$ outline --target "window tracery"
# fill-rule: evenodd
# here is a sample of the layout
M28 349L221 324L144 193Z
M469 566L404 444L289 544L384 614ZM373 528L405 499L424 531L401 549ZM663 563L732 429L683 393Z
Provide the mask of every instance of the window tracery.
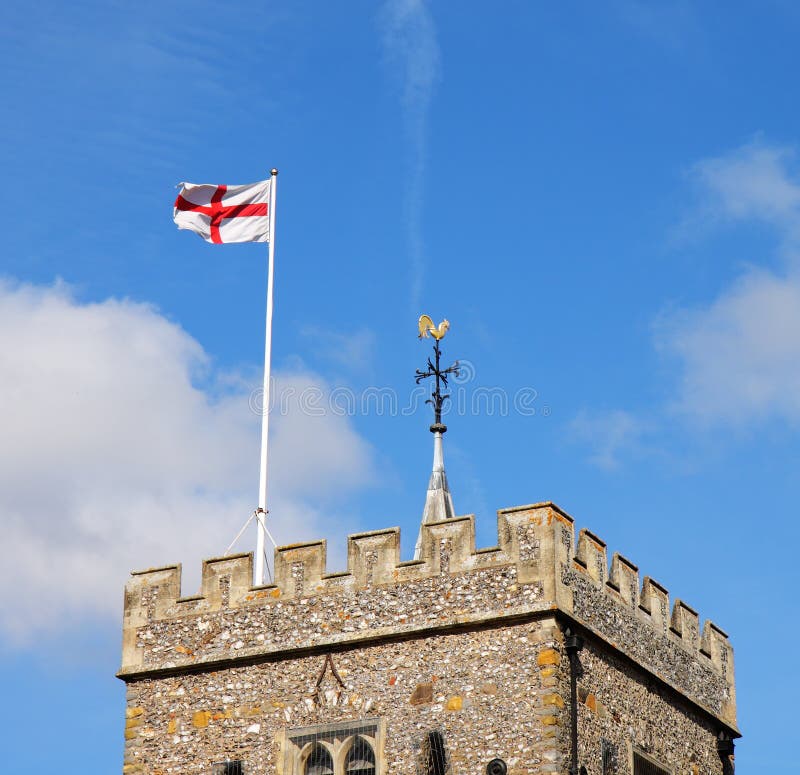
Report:
M381 719L363 719L358 721L312 726L286 731L284 749L285 763L284 772L288 775L383 775L382 763L383 723Z

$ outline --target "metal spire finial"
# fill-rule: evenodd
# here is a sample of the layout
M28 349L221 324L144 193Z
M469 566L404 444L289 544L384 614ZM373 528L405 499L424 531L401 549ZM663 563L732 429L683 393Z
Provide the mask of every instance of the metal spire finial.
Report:
M415 382L419 385L424 378L435 377L435 388L430 399L425 402L432 404L434 408L434 424L430 426L430 431L434 433L438 432L443 433L448 429L442 422L441 415L444 401L449 398L449 394L442 394L441 389L443 385L446 390L448 386L448 375L459 375L459 365L458 360L445 370L440 368L440 341L446 334L450 326L449 320L445 319L436 328L430 316L422 314L419 319L419 338L434 337L434 361L428 358L426 371L416 370Z
M428 358L426 371L416 370L415 381L419 385L425 378L435 377L434 389L430 397L426 402L434 407L434 423L429 427L434 436L434 446L433 465L422 520L423 524L431 523L453 518L455 513L444 467L443 452L443 434L448 429L442 422L442 407L449 394L443 393L442 388L447 389L449 375L459 375L459 365L457 361L447 369L442 369L440 363L441 354L440 341L445 335L450 325L446 318L436 327L428 314L419 317L419 338L434 337L434 359ZM422 530L420 530L415 549L415 560L420 558L421 551Z

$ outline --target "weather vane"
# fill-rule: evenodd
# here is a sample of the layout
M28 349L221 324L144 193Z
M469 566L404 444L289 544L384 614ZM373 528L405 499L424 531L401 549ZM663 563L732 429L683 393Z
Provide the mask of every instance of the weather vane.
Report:
M442 422L442 407L445 400L449 398L449 394L442 394L442 387L448 388L448 375L459 375L459 365L458 360L445 370L440 368L440 341L446 334L450 326L449 320L444 319L437 328L430 316L424 314L419 317L419 338L434 337L434 360L427 358L427 371L416 370L415 380L418 385L426 378L435 377L435 388L430 399L425 402L433 405L435 417L434 424L430 426L430 431L434 433L443 433L448 429Z

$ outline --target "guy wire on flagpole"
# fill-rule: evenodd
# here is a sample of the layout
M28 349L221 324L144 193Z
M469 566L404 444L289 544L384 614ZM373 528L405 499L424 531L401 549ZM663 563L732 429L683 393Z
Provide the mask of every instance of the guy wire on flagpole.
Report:
M269 214L268 271L266 305L265 359L263 389L261 451L258 507L255 512L257 524L257 542L254 575L254 586L264 585L265 555L265 537L268 533L265 521L267 513L267 479L271 360L271 350L273 301L276 195L278 169L272 168L270 181ZM270 534L270 539L275 543Z

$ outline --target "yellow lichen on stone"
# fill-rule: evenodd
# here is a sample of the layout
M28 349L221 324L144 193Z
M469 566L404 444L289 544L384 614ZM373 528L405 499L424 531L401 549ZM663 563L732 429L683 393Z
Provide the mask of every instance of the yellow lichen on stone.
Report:
M192 723L195 728L202 728L207 727L211 718L211 713L206 710L202 710L194 712L192 719Z
M552 726L559 725L559 719L554 716L543 716L542 719L542 724L545 726Z
M540 676L543 678L548 678L552 676L558 671L553 667L544 667L540 672Z
M135 718L143 715L144 711L143 707L134 706L136 707L131 707L126 709L126 718L130 719L131 718Z
M451 711L458 711L462 710L463 704L463 697L456 695L449 698L446 705L446 710Z
M560 656L558 652L553 649L545 649L538 654L537 663L539 666L554 665L558 665L560 662Z
M560 694L554 693L543 695L542 702L543 706L554 706L560 708L564 708L564 701Z
M171 718L168 723L167 730L168 734L175 734L177 727L177 722L175 718Z

